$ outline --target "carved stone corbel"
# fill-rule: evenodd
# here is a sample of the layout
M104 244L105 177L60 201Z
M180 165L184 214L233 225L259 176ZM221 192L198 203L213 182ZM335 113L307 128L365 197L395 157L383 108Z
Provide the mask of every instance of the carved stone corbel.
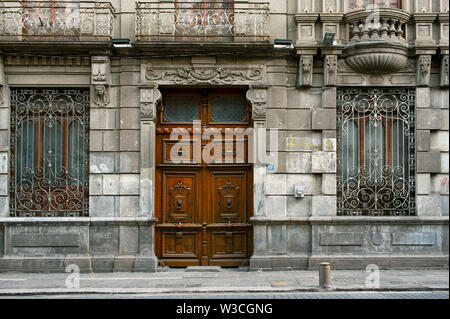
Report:
M262 121L266 120L267 108L267 92L268 86L251 86L246 95L247 99L252 105L252 116L253 120L258 121Z
M313 56L311 55L301 55L298 67L298 81L297 85L300 86L312 86L313 68Z
M145 86L140 86L140 108L141 120L156 121L156 108L157 104L162 100L162 93L158 90L157 85L147 85Z
M442 57L441 66L441 87L448 87L449 85L449 55L445 55Z
M337 81L338 67L338 59L336 55L326 55L324 61L324 68L323 66L324 74L324 85L327 86L336 86Z
M93 56L91 59L91 83L94 89L94 103L99 107L104 107L108 105L110 101L110 83L111 79L110 60L108 56Z
M417 82L418 86L429 86L430 82L431 66L431 55L420 55L418 59L417 76Z

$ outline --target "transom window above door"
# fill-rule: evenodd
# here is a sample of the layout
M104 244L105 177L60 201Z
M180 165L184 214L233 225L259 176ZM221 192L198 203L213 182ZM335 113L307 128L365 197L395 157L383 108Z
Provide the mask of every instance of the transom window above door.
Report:
M163 99L160 111L160 123L163 124L186 124L191 123L196 120L200 120L204 125L208 123L223 124L230 124L249 123L250 117L250 109L245 96L245 90L235 89L172 89L168 90L163 90Z

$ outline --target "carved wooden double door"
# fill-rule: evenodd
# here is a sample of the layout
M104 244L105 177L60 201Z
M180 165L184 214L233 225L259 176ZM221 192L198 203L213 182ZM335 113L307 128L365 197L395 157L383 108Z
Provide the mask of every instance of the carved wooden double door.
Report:
M252 165L248 163L248 147L249 135L244 130L251 126L251 113L245 97L245 91L237 90L197 89L162 90L163 100L158 110L156 133L156 165L155 206L157 219L155 248L156 254L164 266L179 267L198 265L216 265L226 267L235 267L246 263L252 250L252 229L249 220L252 214L252 184Z

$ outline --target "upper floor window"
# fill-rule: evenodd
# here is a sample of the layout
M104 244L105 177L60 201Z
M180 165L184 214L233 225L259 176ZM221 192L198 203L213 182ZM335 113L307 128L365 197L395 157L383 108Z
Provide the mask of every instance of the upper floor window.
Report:
M369 9L377 7L382 8L401 8L401 0L349 0L349 10L352 11L354 10Z
M83 89L26 89L12 88L11 93L11 199L10 212L12 216L88 216L88 179L89 111L89 90Z
M415 139L414 90L410 89L338 89L338 190L338 215L415 215Z

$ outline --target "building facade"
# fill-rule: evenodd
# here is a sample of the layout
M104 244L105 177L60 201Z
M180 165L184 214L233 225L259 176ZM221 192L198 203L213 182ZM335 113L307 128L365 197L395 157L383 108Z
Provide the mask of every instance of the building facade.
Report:
M77 264L81 271L156 271L158 266L180 267L216 265L226 267L249 266L250 270L281 270L317 268L320 262L329 261L333 269L363 269L371 263L383 268L448 267L449 149L449 5L447 0L242 0L50 1L0 1L0 271L64 271L68 265Z

